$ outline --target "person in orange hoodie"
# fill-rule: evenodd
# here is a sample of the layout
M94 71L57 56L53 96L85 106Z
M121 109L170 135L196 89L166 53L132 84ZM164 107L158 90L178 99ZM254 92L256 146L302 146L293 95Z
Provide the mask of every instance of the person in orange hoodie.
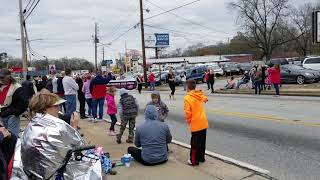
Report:
M184 110L186 118L187 123L189 124L192 135L191 140L190 158L187 163L192 166L199 165L199 162L205 162L206 139L206 133L208 126L208 122L205 110L205 104L208 100L201 90L196 90L196 82L193 80L188 80L187 83L188 92L184 99Z

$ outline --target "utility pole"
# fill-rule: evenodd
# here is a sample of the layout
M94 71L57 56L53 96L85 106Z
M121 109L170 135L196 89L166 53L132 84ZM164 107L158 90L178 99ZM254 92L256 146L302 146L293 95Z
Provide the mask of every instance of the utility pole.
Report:
M95 25L95 33L94 37L95 51L95 70L98 71L97 56L97 45L99 42L99 40L97 36L98 26L96 22Z
M26 79L27 71L27 58L26 45L26 41L24 31L25 20L24 19L23 13L22 0L19 0L19 9L20 23L21 39L22 55L23 74L24 79Z
M146 88L148 87L147 80L148 82L147 78L146 65L147 67L146 60L145 44L144 29L144 22L143 5L143 0L140 0L140 22L141 32L142 48L143 63L144 75L145 86Z
M128 66L128 61L127 48L127 41L125 41L125 62L126 74L126 76L128 71L128 67L127 64Z
M103 49L102 48L103 54L103 55L102 61L106 60L104 58L105 50L104 52L104 47L102 47Z

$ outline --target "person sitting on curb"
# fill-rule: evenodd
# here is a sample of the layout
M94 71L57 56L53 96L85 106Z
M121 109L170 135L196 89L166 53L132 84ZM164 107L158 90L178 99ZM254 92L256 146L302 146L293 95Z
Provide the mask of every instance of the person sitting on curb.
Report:
M167 162L168 160L167 144L171 143L172 139L172 136L168 125L158 120L158 112L157 108L153 105L147 105L145 112L145 119L144 123L138 126L136 130L135 142L134 143L137 147L141 147L143 149L139 149L135 147L128 147L128 154L131 154L134 159L138 162L146 166L152 166L162 164Z
M245 71L245 72L242 78L238 81L236 89L238 90L239 89L241 85L246 84L250 81L250 77L248 71Z
M158 113L158 119L163 122L164 122L168 115L169 110L167 106L161 99L160 93L158 91L154 91L151 95L151 99L153 99L146 105L152 105L156 106Z
M231 78L227 80L227 83L224 88L220 89L223 90L234 89L235 85L235 81L233 75Z

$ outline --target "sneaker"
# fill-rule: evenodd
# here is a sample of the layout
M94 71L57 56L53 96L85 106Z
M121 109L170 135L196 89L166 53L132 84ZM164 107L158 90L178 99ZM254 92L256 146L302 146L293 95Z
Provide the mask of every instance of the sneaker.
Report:
M119 144L121 144L122 143L120 139L118 139L115 141Z
M95 123L97 123L98 122L96 118L94 118L93 121Z
M194 166L199 165L199 162L194 164L192 164L191 160L187 160L189 161L187 162L189 166Z
M93 120L93 118L91 117L89 117L89 122L92 122Z
M111 130L110 132L109 130L109 135L112 136L116 136L116 133L115 132Z

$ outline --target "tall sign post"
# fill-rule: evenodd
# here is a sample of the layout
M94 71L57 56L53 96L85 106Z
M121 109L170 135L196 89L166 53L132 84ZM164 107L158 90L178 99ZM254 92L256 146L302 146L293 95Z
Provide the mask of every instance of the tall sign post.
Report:
M320 11L315 11L314 13L313 11L312 18L312 23L313 21L312 26L313 24L312 28L313 42L314 44L319 43L320 43Z

